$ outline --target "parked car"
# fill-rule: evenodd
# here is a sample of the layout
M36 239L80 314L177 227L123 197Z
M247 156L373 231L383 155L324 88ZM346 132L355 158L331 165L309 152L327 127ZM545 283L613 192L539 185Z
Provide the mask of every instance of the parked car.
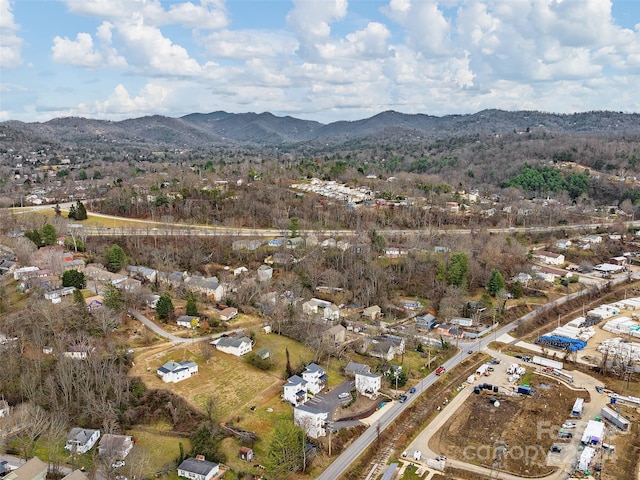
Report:
M470 354L474 353L473 352L472 348L471 350L470 348L467 353Z
M410 394L414 394L416 392L416 388L414 387L412 387L409 392Z
M401 403L404 403L407 399L408 397L406 395L402 395L399 399L400 404Z
M351 394L347 392L343 392L344 393L340 393L338 396L339 399L346 399L350 397L351 395Z
M573 438L573 434L570 432L559 431L558 438L565 439L571 439Z
M120 468L125 466L125 461L121 460L117 461L112 464L112 468Z
M602 386L596 386L595 388L598 393L603 393L603 389L604 390Z
M445 373L446 372L446 368L442 366L441 366L436 369L435 374L439 376Z
M565 429L569 429L576 428L576 423L574 422L566 422L562 424L562 428Z
M560 453L561 451L561 447L557 446L558 445L553 445L550 449L551 452L556 453Z
M447 459L448 458L444 455L438 455L435 459L435 460L440 461L446 461Z

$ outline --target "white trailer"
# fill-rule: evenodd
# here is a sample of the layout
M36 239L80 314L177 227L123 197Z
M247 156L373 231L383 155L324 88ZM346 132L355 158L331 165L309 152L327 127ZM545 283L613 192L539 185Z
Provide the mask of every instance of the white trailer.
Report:
M584 404L584 399L582 398L577 398L572 408L571 415L571 416L576 417L578 417L582 415L583 408Z
M563 364L564 363L538 356L533 356L532 363L546 367L551 367L555 369L561 369L563 368Z
M601 416L606 420L618 428L622 431L628 431L630 423L627 419L617 412L607 407L601 407Z

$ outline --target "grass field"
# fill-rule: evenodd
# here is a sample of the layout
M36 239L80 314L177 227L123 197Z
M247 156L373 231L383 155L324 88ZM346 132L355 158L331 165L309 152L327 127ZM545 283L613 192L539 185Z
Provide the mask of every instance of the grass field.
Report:
M136 463L136 467L141 469L146 476L152 476L158 472L167 472L174 475L165 478L177 478L177 472L173 469L174 465L174 460L179 457L180 451L180 442L183 446L184 452L188 453L191 448L191 441L187 438L177 437L162 433L162 425L158 425L159 429L156 431L149 429L132 429L126 433L132 435L136 442L134 450L131 452L132 460Z

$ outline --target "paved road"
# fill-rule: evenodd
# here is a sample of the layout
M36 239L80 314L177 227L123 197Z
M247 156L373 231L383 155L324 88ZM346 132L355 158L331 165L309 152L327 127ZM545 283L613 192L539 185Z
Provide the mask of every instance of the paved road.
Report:
M378 431L383 431L414 401L417 395L410 395L404 404L394 402L378 421L370 427L334 460L332 464L319 476L317 480L334 480L339 478L359 456L362 452L372 444L376 438ZM513 324L508 324L496 331L494 335L489 334L486 338L467 344L465 349L442 365L448 370L455 368L466 356L466 350L471 348L475 351L481 348L493 339L512 331ZM553 309L556 305L561 305L573 299L577 298L603 287L598 285L582 290L548 303L522 317L517 321L524 321L534 318L538 313ZM432 373L416 384L416 389L420 392L434 384L439 377ZM613 286L627 281L628 277L624 276L612 280L608 282ZM640 276L639 271L629 277L636 281Z
M244 331L240 329L231 330L213 335L211 336L195 338L185 338L179 337L163 329L157 324L146 317L140 312L134 309L129 309L128 313L143 323L147 327L160 336L165 338L174 343L192 344L204 341L210 341L217 338L234 333L240 333Z

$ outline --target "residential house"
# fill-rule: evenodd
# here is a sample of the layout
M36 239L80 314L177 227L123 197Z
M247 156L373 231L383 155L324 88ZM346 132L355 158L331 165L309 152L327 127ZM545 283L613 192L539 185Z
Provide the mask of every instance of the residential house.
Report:
M405 339L399 336L387 334L383 334L385 335L380 335L372 337L375 341L381 342L388 341L393 343L396 354L400 354L404 353L405 349Z
M252 449L253 448L245 447L244 446L239 448L239 455L240 459L247 462L251 462L252 461L254 457L254 453Z
M270 247L280 247L286 245L287 242L287 238L283 237L278 237L280 238L275 238L268 241L267 244Z
M46 478L48 467L46 463L42 461L37 457L33 457L24 464L16 469L11 471L2 478L5 480L45 480Z
M529 274L525 272L520 272L512 278L512 281L517 282L524 286L527 286L530 281L531 281L533 277Z
M294 423L305 431L306 435L315 439L326 435L326 424L328 419L329 413L325 411L321 411L315 408L305 405L299 405L294 408Z
M328 377L325 370L318 365L314 363L310 363L305 369L302 373L302 377L306 383L306 387L308 391L315 395L325 388Z
M236 317L238 314L238 309L234 307L228 307L220 311L218 315L221 320L224 321L229 321Z
M380 342L371 343L369 350L369 355L377 358L381 358L387 361L391 361L395 355L395 348L393 342L389 341L384 341Z
M331 327L324 332L323 331L322 338L323 342L333 347L337 347L346 341L346 328L339 324L338 324Z
M560 240L556 242L556 248L557 248L561 250L566 250L572 245L572 241L568 239L564 239L566 240Z
M129 277L124 277L112 281L111 283L120 290L127 292L139 292L142 288L142 282L137 279Z
M226 336L216 340L210 343L215 345L217 349L225 353L231 354L239 357L248 353L252 350L252 341L247 337L230 337Z
M88 345L71 345L63 354L64 357L73 359L78 360L82 360L87 359L89 355L95 351L95 347Z
M177 318L176 322L178 326L184 327L190 329L194 329L200 327L200 317L196 316L182 315Z
M375 374L367 372L360 372L355 374L355 385L357 392L374 400L377 396L381 387L382 376L378 374Z
M62 480L89 480L89 479L80 469L76 469L62 478Z
M268 281L272 278L273 272L273 268L267 265L262 265L257 269L258 279L260 281Z
M183 361L179 363L170 360L161 367L157 369L157 375L166 383L175 383L191 377L193 375L198 374L198 365L192 361Z
M111 461L124 460L133 448L133 437L128 435L103 434L98 446L98 456L106 456Z
M337 244L336 240L332 238L328 238L328 239L323 240L320 245L324 248L336 248Z
M288 238L287 241L287 248L296 248L300 246L304 246L305 240L301 237L294 237L292 238Z
M445 336L458 337L462 338L463 334L462 330L458 327L453 325L447 324L439 324L436 329L436 332Z
M36 266L25 266L27 267L16 268L13 273L14 280L24 280L32 277L33 275L41 269Z
M214 300L219 301L223 299L225 295L225 289L219 282L217 277L203 277L199 275L195 275L191 276L187 276L184 280L185 285L194 292L202 294L214 299Z
M52 303L60 303L59 301L62 297L72 295L76 288L74 287L64 287L62 288L53 290L45 293L44 295L45 299L52 301Z
M362 316L363 316L371 320L376 320L380 315L381 317L381 309L378 305L374 305L374 306L367 307L363 309Z
M549 267L540 267L534 269L535 275L544 281L552 283L557 279L562 278L568 273L566 271Z
M260 239L242 239L232 242L232 251L246 250L253 251L259 248L263 245L264 241Z
M292 264L296 262L296 260L294 256L288 253L277 252L272 255L269 255L264 261L265 264L276 265L288 265Z
M561 265L565 263L565 258L563 254L553 253L555 252L550 252L542 250L537 250L533 252L533 257L538 260L544 263L551 265Z
M136 266L130 265L126 268L130 275L131 276L150 283L155 283L157 279L157 270L147 267L141 266Z
M194 480L209 480L219 473L219 464L205 460L203 456L198 456L195 458L186 458L178 467L178 476L185 477Z
M433 315L429 313L423 315L415 317L415 323L416 329L428 331L434 328L437 322L437 318Z
M83 454L89 451L93 447L100 437L100 430L86 429L75 427L70 432L67 437L66 444L64 448L69 451L76 454Z
M295 406L305 403L307 400L307 385L305 380L301 377L297 375L294 375L289 378L287 382L283 387L283 399L289 402Z
M362 364L350 361L345 367L345 372L347 375L354 376L359 373L370 373L370 365Z
M613 265L626 266L628 262L628 261L627 257L623 256L617 256L619 257L614 257L609 259L609 263Z
M591 245L598 244L602 242L602 237L598 235L585 235L587 236L580 237L579 241L584 244L587 245ZM588 248L590 247L585 247Z
M424 306L423 305L420 301L414 300L402 300L401 303L402 307L406 309L412 310L416 310L420 309Z
M334 304L328 301L316 298L313 298L302 304L303 313L310 315L316 315L321 309L323 319L331 321L338 321L340 317L340 309Z

